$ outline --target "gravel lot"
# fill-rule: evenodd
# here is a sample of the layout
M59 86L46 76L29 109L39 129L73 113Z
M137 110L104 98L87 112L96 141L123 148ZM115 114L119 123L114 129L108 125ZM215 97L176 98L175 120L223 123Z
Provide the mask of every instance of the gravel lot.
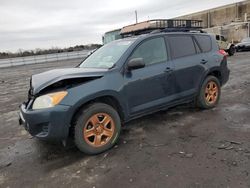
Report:
M79 152L72 144L66 147L56 143L45 143L31 137L23 128L19 126L17 113L19 104L26 99L29 83L29 77L33 74L60 67L73 67L81 61L70 62L59 62L16 67L0 69L0 187L75 187L88 188L117 187L121 188L134 187L160 187L215 188L233 188L250 187L250 67L250 52L244 52L228 58L231 71L230 80L222 89L221 101L215 109L202 111L189 106L181 106L138 119L129 123L124 127L118 144L112 149L105 153L95 156L87 156Z

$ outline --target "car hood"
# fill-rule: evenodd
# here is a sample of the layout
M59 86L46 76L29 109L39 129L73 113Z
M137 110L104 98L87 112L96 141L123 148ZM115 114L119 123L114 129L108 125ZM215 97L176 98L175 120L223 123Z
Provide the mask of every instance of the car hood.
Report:
M84 68L65 68L63 69L56 69L48 71L38 74L33 75L31 79L31 88L32 92L30 92L34 95L38 93L43 89L57 82L68 79L75 78L88 78L101 77L105 74L104 73L108 71L108 69L104 69Z

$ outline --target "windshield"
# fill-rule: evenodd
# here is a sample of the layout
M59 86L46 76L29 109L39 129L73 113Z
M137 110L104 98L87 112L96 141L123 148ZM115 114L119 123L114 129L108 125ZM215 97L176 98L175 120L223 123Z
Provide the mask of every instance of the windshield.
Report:
M250 38L246 38L241 41L243 42L250 42Z
M114 41L103 46L96 51L86 59L84 60L80 66L82 68L109 68L113 67L123 54L129 47L133 42L135 40L117 40L119 41Z

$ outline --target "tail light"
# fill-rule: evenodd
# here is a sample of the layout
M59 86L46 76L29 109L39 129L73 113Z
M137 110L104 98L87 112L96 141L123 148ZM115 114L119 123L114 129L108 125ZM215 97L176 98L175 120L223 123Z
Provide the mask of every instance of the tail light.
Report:
M220 50L217 52L221 55L223 55L223 57L221 61L221 66L227 66L227 56L228 56L227 52L224 51L226 50Z
M224 56L227 56L228 55L226 51L225 53L225 50L219 50L218 53Z

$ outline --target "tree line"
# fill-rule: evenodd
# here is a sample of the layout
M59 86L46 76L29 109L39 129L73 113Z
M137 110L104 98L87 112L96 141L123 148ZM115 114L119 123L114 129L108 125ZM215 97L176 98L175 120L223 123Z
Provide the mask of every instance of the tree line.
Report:
M77 45L73 47L63 48L53 47L49 49L43 49L37 48L34 50L25 50L19 49L18 52L12 53L14 52L0 52L0 59L6 58L23 57L27 56L40 55L56 53L71 52L75 51L88 50L92 50L100 47L103 45L97 44L92 44L88 45Z

